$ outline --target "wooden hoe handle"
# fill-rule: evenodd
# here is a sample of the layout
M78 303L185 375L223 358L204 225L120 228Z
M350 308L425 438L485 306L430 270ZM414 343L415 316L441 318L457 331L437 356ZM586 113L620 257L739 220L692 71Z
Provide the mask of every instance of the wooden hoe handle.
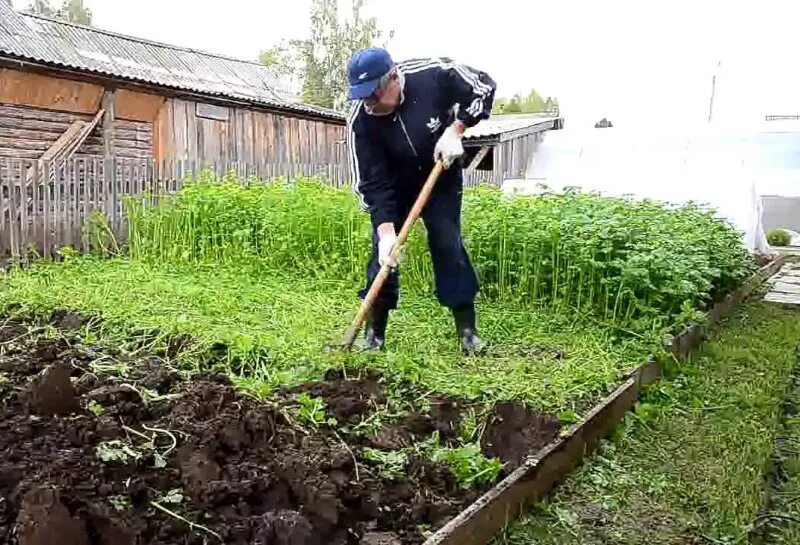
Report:
M414 204L399 233L391 254L396 260L399 256L399 251L405 243L411 229L421 214L439 177L445 168L441 161L437 161L421 190ZM391 270L390 265L384 264L376 276L355 317L343 340L343 347L346 351L351 348L366 317Z

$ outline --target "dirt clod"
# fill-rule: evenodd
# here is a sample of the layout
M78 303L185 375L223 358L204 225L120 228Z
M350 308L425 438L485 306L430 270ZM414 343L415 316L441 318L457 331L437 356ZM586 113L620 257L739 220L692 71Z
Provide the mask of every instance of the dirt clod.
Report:
M30 405L32 410L38 414L53 415L64 415L80 411L80 406L76 392L70 380L70 373L64 365L53 365L45 370L40 376L35 378L31 386L30 393L31 400Z
M532 412L521 404L512 402L497 403L494 408L491 419L483 437L483 449L485 454L490 457L497 457L507 463L506 470L511 471L520 465L528 455L531 455L557 437L560 426L559 420L553 417Z
M264 514L254 545L318 545L320 541L319 537L315 536L313 527L307 518L295 511L282 510L275 512Z
M67 543L71 545L89 545L89 538L84 522L73 517L61 501L57 490L49 487L40 487L29 491L24 497L17 521L19 525L19 545L53 545L59 543Z

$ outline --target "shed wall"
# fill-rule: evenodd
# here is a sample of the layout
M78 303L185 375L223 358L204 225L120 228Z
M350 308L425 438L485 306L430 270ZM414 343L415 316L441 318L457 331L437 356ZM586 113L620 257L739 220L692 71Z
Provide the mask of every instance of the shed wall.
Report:
M49 110L9 104L0 102L0 157L23 158L32 159L41 157L71 125L76 120L90 121L93 116L88 114ZM118 157L147 159L152 157L153 141L152 123L132 121L117 119L114 123L116 153ZM98 126L78 150L76 155L103 155L104 151L103 147L102 126Z
M232 108L178 99L168 99L160 111L155 124L155 158L159 161L186 161L209 164L214 163L282 164L289 163L316 164L346 162L345 127L341 125L240 108Z

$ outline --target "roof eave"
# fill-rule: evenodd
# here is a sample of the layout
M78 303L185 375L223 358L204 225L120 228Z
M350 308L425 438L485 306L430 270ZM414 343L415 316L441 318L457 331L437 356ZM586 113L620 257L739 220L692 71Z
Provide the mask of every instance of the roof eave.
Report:
M38 71L64 73L83 79L100 80L108 82L123 82L128 85L141 89L146 89L177 98L191 98L233 106L251 108L266 111L285 114L304 119L329 121L344 125L346 120L343 114L309 111L301 107L296 108L267 103L254 99L249 99L221 94L205 93L200 91L146 81L99 71L82 69L49 62L18 55L4 51L0 51L0 64L16 68L31 68Z

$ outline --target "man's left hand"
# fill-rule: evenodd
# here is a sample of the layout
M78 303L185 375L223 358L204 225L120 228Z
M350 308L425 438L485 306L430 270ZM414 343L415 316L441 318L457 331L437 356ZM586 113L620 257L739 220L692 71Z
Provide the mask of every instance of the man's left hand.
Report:
M444 132L436 144L434 152L434 160L441 160L445 168L449 168L453 162L464 154L464 149L461 140L464 128L459 121L448 127Z

